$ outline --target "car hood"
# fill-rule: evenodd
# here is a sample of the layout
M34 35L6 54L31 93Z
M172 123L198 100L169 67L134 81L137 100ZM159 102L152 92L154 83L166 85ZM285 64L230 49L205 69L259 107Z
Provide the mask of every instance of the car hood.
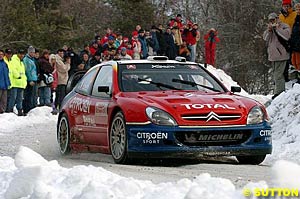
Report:
M169 113L176 121L180 125L209 125L245 125L247 120L247 116L250 109L255 105L259 105L256 101L230 93L218 93L194 92L170 91L166 91L162 92L154 92L148 93L148 92L126 93L127 97L138 99L141 102L147 107L155 107L163 110Z

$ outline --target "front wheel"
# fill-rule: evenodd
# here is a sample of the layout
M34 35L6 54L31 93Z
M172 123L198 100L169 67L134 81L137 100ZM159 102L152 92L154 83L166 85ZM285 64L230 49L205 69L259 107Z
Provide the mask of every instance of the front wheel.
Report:
M254 165L258 165L263 162L266 156L267 155L259 155L255 156L236 156L236 157L240 164L247 164Z
M124 116L122 112L118 112L114 117L111 125L110 134L110 148L112 156L115 162L116 163L120 164L124 164L128 162L127 145L127 139L126 126Z
M65 155L69 154L71 150L70 145L70 135L69 122L66 114L64 114L60 117L57 129L57 139L59 146L60 152Z

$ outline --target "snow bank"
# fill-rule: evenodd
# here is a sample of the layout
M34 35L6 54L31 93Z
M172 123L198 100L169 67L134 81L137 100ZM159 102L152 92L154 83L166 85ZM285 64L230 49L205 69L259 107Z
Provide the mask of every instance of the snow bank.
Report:
M33 151L25 147L20 147L14 161L10 158L6 157L0 157L0 198L58 198L121 198L136 199L140 198L149 199L155 198L160 199L172 197L174 199L180 198L195 199L203 198L207 199L216 198L231 199L238 198L242 198L242 192L236 189L232 182L226 179L212 177L208 174L203 174L196 177L192 180L187 179L183 179L176 182L172 182L155 184L149 181L145 181L122 177L105 170L103 168L91 166L76 166L69 169L61 167L55 160L49 162Z
M51 122L56 122L57 120L57 116L51 114L52 108L50 107L42 106L44 107L39 107L34 109L29 112L27 116L23 117L17 115L13 113L7 113L1 114L0 121L0 132L6 132L6 133L15 131L20 130L25 127L32 126L39 124L41 124Z
M176 182L170 182L155 184L150 181L137 180L133 178L127 178L117 175L99 167L89 166L77 166L70 168L61 167L56 161L48 161L38 154L30 149L25 147L20 148L14 159L7 157L0 157L0 198L43 198L54 199L59 198L63 199L96 198L120 198L137 199L141 198L146 199L162 199L166 198L181 199L239 199L246 198L242 195L243 191L236 188L229 179L211 177L208 173L197 176L192 180L186 179L182 179ZM283 161L277 161L272 168L273 178L274 183L271 187L300 188L298 181L300 177L300 166L294 163ZM252 190L255 188L267 188L270 186L266 182L262 181L255 183L251 182L244 187Z
M270 119L272 129L273 149L272 155L268 156L265 163L269 164L273 163L277 160L287 160L295 162L300 163L300 126L300 84L295 84L291 89L283 93L274 99L271 104L267 109Z

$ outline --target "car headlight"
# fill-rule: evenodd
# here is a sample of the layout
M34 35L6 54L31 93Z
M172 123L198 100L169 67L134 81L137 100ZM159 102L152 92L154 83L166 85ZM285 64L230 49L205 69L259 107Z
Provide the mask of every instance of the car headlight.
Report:
M262 110L259 106L256 106L252 108L248 115L247 122L247 124L258 124L263 122L264 118L264 114Z
M146 109L146 113L148 117L151 121L153 123L158 125L162 125L173 126L177 125L176 121L166 112L160 109L152 107L147 107Z

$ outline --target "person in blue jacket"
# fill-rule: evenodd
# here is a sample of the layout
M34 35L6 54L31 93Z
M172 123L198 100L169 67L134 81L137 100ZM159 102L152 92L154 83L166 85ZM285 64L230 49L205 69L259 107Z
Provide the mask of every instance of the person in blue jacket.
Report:
M24 56L23 62L25 66L25 71L27 79L27 85L24 92L23 109L25 115L32 109L36 107L37 103L36 101L37 99L37 89L38 91L37 83L38 77L37 72L37 68L35 60L35 48L31 46L30 45L27 51L29 52Z
M4 51L2 50L0 50L0 114L4 113L5 109L6 111L7 103L7 91L11 85L9 77L9 70L7 65L3 58L4 58Z

